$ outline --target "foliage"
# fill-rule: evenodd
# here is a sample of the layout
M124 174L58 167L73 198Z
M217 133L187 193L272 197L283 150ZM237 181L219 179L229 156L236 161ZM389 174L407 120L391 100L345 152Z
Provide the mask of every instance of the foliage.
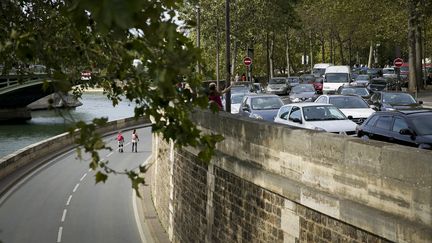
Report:
M197 146L202 148L201 157L205 163L209 161L216 143L222 139L219 135L204 135L190 119L189 114L196 108L207 109L207 96L202 92L200 78L194 72L194 66L200 59L200 52L179 29L177 17L181 2L173 0L130 0L126 1L110 0L97 1L89 0L68 0L64 1L42 0L3 0L0 5L0 56L5 67L2 72L7 72L12 68L17 68L25 72L24 66L30 64L42 64L46 66L50 76L60 81L63 91L71 90L78 96L87 88L98 86L103 88L107 96L116 106L123 96L136 104L135 117L146 115L152 119L152 131L159 134L166 140L174 140L177 146ZM103 124L107 120L98 119L89 124L78 122L75 127L81 130L76 142L80 145L78 156L83 152L91 154L92 160L89 167L97 171L96 182L105 182L108 173L118 173L111 169L99 158L98 150L109 149L98 134L94 133L94 127ZM132 180L133 189L145 181L132 171L123 172ZM92 80L87 82L80 81L80 73L84 70L92 70ZM180 82L187 82L189 88L178 91L175 86ZM141 64L137 67L131 65L137 58ZM183 28L191 28L187 23Z

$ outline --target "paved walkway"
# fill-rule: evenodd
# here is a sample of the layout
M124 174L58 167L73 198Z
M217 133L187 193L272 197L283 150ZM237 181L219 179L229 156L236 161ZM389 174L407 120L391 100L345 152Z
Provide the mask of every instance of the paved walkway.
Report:
M427 108L432 108L432 85L428 85L426 88L426 90L421 90L419 91L421 92L417 93L417 98L414 94L414 96L418 101L423 101L423 106Z

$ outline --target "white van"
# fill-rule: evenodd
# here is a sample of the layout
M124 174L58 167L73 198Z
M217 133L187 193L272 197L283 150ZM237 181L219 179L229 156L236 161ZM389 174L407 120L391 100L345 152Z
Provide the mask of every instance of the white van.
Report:
M326 94L331 93L335 93L338 88L343 85L348 85L351 81L351 70L349 66L330 66L326 68L323 85L323 93Z
M332 66L334 65L330 63L318 63L314 65L312 73L316 78L320 78L324 77L325 71L327 67Z

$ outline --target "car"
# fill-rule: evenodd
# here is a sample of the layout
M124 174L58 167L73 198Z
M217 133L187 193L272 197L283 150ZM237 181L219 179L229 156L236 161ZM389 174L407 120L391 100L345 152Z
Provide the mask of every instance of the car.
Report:
M324 131L332 133L350 135L356 135L356 128L357 124L348 119L338 108L330 104L325 104L310 102L304 103L294 103L285 105L280 108L274 120L277 123L307 129L320 131Z
M410 110L388 111L375 113L365 121L362 125L357 128L357 136L366 139L370 138L371 139L394 143L432 150L432 122L432 109L412 109Z
M299 102L305 102L310 101L308 102L314 101L317 96L316 91L313 85L314 84L299 84L291 89L289 96L290 101L294 103Z
M323 80L325 79L321 78L317 78L312 84L313 84L315 90L318 94L322 94L323 92Z
M385 78L397 79L397 75L394 68L390 67L386 68L383 68L382 71L383 75L381 75Z
M82 81L86 81L91 80L92 76L92 72L88 70L85 70L81 72L81 79Z
M323 87L323 93L327 94L334 93L335 93L338 88L343 85L347 85L352 81L351 78L351 70L349 66L331 66L327 68L326 68Z
M375 112L375 110L371 109L366 101L359 96L355 95L321 95L314 101L317 103L321 103L332 104L341 110L344 114L346 116L354 122L358 124L362 124L369 116Z
M289 76L291 77L287 77L287 81L291 88L299 84L300 82L300 78L297 76Z
M377 78L382 77L382 69L380 68L371 68L366 71L366 72L373 80L373 78Z
M238 93L232 93L231 96L231 112L232 114L236 114L239 113L240 106L242 102L245 95L245 93L241 93L242 92ZM225 103L226 101L225 97L223 100L223 107L226 107Z
M386 92L380 91L378 92L374 92L369 101L369 105L376 110L384 111L389 110L409 109L414 108L422 108L423 101L417 102L409 93L401 92Z
M351 83L351 85L362 86L367 86L369 83L371 79L369 75L365 74L361 74L357 76L354 80L355 81Z
M230 89L231 93L232 94L237 93L246 94L251 92L251 87L249 85L245 84L234 84L236 85L232 85Z
M372 92L379 91L384 91L388 89L388 87L387 80L383 78L374 78L368 83L370 84L366 87Z
M339 87L336 93L338 94L345 95L356 95L360 96L364 99L367 100L370 98L371 94L369 90L365 87L361 86L353 86L351 85L345 86L346 85Z
M275 77L270 79L267 88L266 92L272 94L285 95L289 93L289 86L287 83L287 78L285 77Z
M311 84L315 82L316 77L312 74L302 74L300 77L300 83L305 84Z
M272 94L246 94L244 97L238 113L240 116L247 117L269 121L273 121L275 116L279 109L283 104L282 100L279 96Z

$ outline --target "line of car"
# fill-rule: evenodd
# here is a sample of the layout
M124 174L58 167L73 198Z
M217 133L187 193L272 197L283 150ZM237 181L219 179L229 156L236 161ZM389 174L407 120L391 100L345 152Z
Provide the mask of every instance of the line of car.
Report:
M418 102L409 94L404 92L372 91L368 87L356 85L344 85L338 88L335 95L324 94L320 95L311 84L299 82L295 85L289 91L289 100L282 100L278 94L249 93L250 89L243 89L249 91L240 94L234 91L232 95L232 112L242 116L288 125L288 126L360 137L374 139L427 149L432 149L432 109L422 108L422 101ZM382 119L385 119L385 127Z

